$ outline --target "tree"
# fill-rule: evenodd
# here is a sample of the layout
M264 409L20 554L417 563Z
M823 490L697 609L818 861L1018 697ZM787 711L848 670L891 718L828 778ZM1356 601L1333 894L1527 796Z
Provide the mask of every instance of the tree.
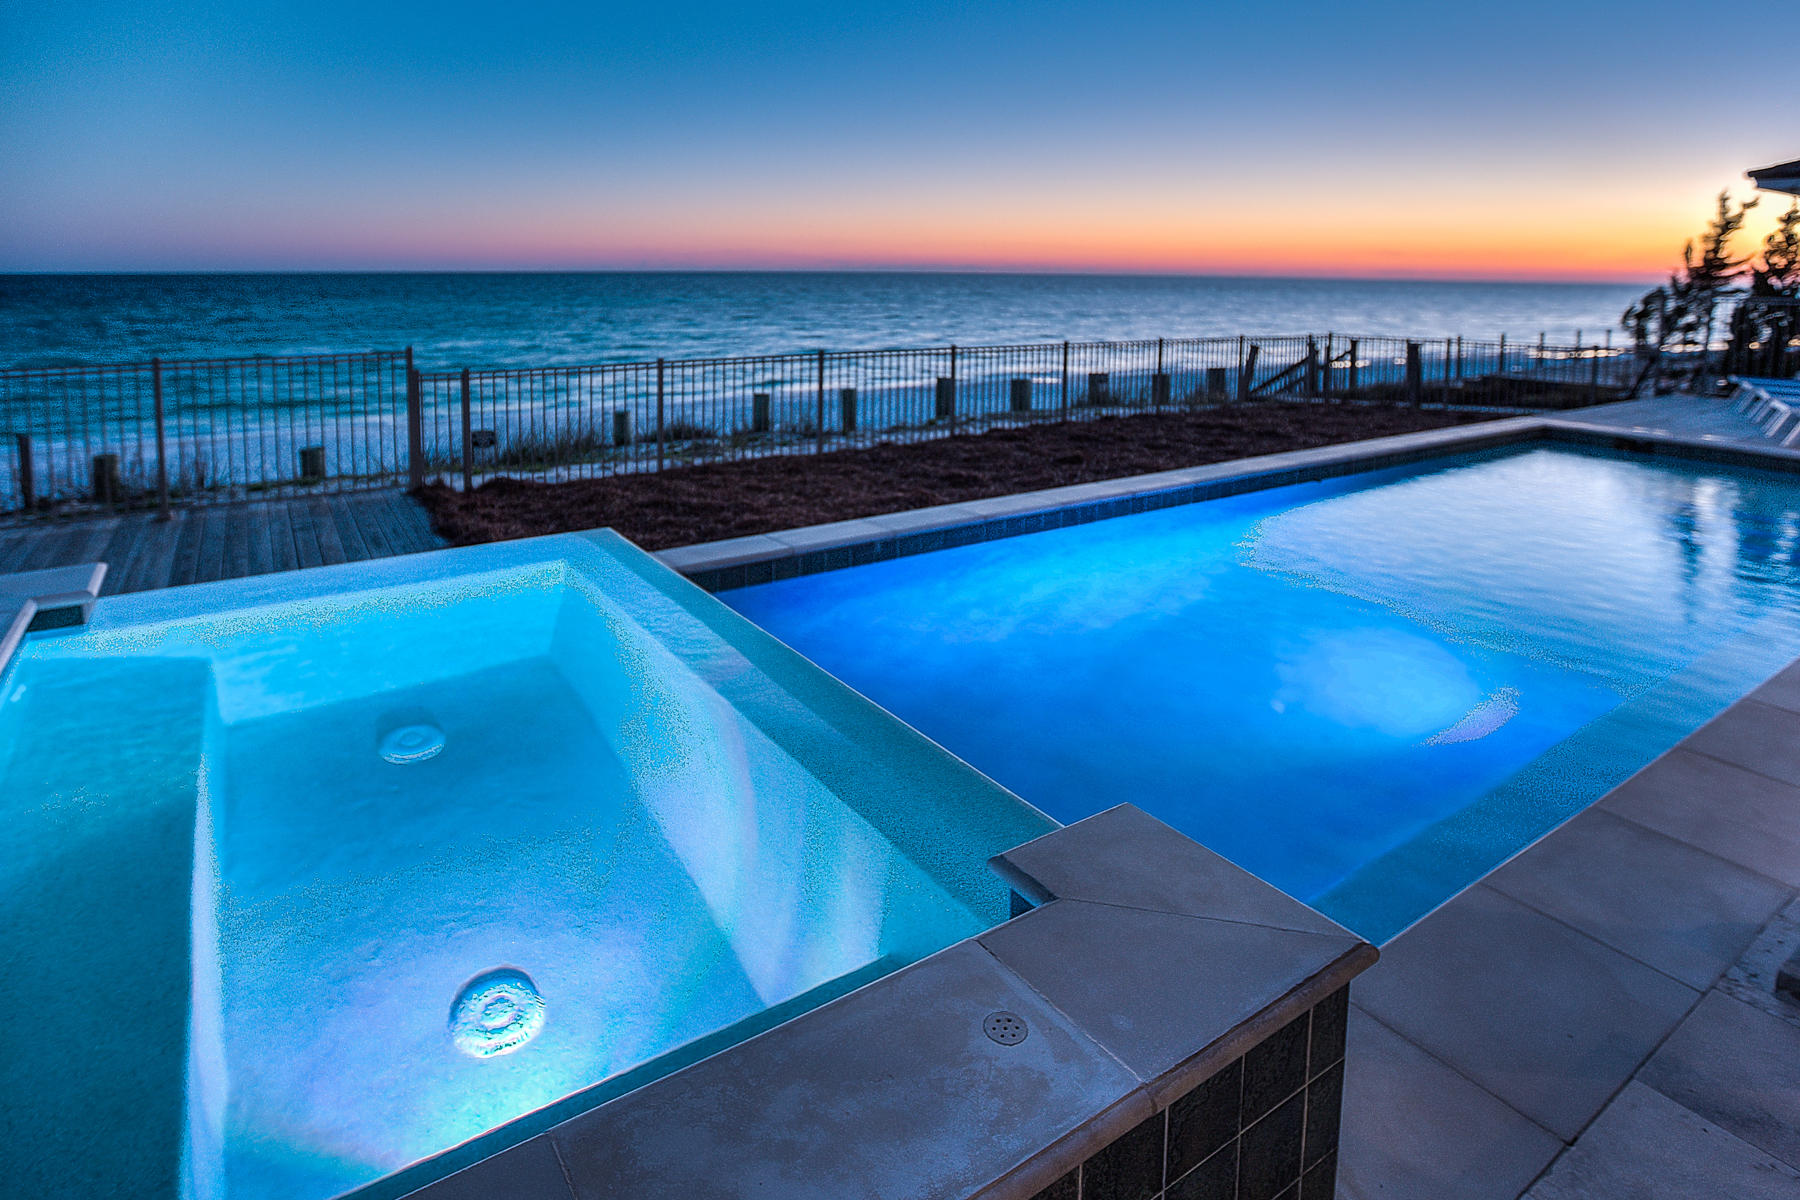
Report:
M1778 220L1777 225L1763 243L1761 261L1752 268L1747 298L1733 311L1728 368L1736 372L1759 372L1776 375L1787 374L1791 343L1800 335L1800 202L1795 202Z
M1697 244L1691 240L1684 247L1682 268L1672 274L1668 283L1647 293L1622 315L1622 324L1642 352L1654 358L1672 343L1685 346L1710 344L1718 301L1733 281L1742 275L1749 259L1732 257L1730 242L1743 226L1747 213L1759 203L1755 197L1734 207L1728 190L1719 193L1715 215Z

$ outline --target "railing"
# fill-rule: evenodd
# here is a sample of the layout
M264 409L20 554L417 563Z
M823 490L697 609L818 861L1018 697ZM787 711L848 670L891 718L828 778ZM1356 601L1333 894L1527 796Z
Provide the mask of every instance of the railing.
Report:
M60 511L73 507L159 507L252 497L286 488L339 489L396 483L406 475L405 421L410 355L407 351L334 355L169 361L124 365L0 371L0 481L0 507L11 514Z
M909 442L998 427L1271 400L1388 401L1511 409L1577 406L1622 395L1640 373L1637 358L1608 346L1331 335L1153 340L812 353L514 369L415 370L410 350L319 356L201 360L0 372L0 512L11 518L109 508L156 508L436 480L467 489L497 476L558 480L647 471L700 462Z

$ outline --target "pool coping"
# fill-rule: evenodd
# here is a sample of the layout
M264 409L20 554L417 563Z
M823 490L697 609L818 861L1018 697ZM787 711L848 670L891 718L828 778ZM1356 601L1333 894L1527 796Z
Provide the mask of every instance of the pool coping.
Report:
M1563 416L1529 416L1483 422L958 503L939 505L676 547L653 553L657 559L709 592L715 592L1256 491L1536 441L1549 441L1800 473L1800 450L1678 435L1646 429L1624 429Z

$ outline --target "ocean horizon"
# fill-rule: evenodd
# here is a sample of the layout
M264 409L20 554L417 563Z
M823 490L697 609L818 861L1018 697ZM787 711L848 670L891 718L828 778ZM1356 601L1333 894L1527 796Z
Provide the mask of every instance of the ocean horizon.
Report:
M164 359L319 353L412 347L421 364L434 368L541 366L829 350L1338 332L1356 335L1574 340L1618 338L1618 315L1647 285L1122 274L887 271L722 271L336 272L0 275L0 366L33 368Z

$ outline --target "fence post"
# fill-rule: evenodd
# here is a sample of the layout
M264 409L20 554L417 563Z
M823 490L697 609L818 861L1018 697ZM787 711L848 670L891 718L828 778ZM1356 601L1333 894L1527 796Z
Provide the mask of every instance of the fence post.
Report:
M1066 339L1062 345L1061 378L1059 405L1059 420L1066 422L1068 418L1068 389L1070 344Z
M1359 360L1360 346L1359 339L1352 338L1348 344L1348 354L1346 388L1348 392L1355 392L1359 386Z
M1009 408L1012 413L1026 413L1032 409L1032 380L1028 377L1012 377L1009 386Z
M18 475L21 494L21 509L28 512L36 507L36 496L32 442L29 434L19 433L15 435L19 462Z
M165 409L161 364L159 356L151 359L153 394L153 408L156 444L158 500L159 507L158 520L167 521L171 516L167 469Z
M841 431L847 434L856 432L858 423L857 389L853 387L841 387L839 391L840 413L840 423Z
M414 490L422 487L424 478L421 381L414 365L413 349L409 346L405 352L407 424L408 434L408 467L409 489Z
M1335 333L1328 331L1323 362L1323 393L1327 396L1333 394L1335 363Z
M1506 370L1506 336L1503 332L1499 337L1498 344L1496 374L1504 377Z
M657 468L659 472L664 469L665 461L665 359L659 357L656 364L656 428Z
M1415 403L1419 401L1422 390L1423 375L1422 368L1421 343L1407 340L1405 352L1405 376L1404 389L1407 400Z
M1260 353L1260 347L1252 343L1245 350L1242 346L1244 336L1240 335L1240 359L1238 381L1238 400L1245 403L1252 397L1255 366Z
M817 352L816 365L816 414L815 453L822 453L824 449L826 417L825 400L825 351L821 349Z
M1460 382L1464 377L1464 352L1462 335L1457 335L1456 340L1455 360L1456 364L1456 379Z
M1318 346L1314 336L1308 334L1305 375L1305 387L1309 397L1317 397L1320 393L1320 364Z
M1589 376L1589 398L1591 403L1598 403L1598 392L1600 365L1600 356L1596 353L1590 353L1589 358L1590 371Z
M950 348L950 370L949 381L951 407L950 416L950 428L953 435L958 432L959 422L957 399L958 361L958 347L953 343Z
M461 427L463 490L467 492L473 490L473 464L471 386L470 370L464 367L460 374Z

